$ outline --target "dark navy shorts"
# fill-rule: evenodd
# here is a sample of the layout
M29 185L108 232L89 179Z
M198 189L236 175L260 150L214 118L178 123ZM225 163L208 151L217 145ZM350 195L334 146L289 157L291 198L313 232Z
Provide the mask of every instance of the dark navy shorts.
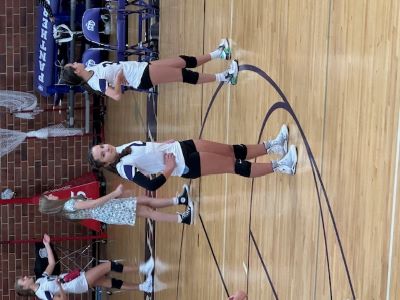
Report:
M199 178L201 175L201 170L200 157L199 153L196 148L194 143L193 140L184 140L186 141L181 141L179 142L181 147L185 162L186 167L184 173L180 177L192 179Z
M140 83L138 87L138 89L145 90L147 90L153 87L153 84L150 77L149 72L149 70L150 62L146 67L142 75Z

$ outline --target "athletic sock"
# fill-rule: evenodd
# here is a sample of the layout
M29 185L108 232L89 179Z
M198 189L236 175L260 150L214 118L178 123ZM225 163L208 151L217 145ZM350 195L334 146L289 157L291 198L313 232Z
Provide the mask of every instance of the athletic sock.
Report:
M272 165L274 172L277 167L278 169L279 163L278 165L278 160L271 160Z
M216 78L216 81L219 82L225 82L229 81L229 76L227 79L226 72L223 72L215 74Z

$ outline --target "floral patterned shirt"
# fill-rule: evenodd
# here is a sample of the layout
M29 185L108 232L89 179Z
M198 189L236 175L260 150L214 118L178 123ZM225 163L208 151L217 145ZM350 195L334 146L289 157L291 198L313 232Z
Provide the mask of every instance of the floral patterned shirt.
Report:
M82 209L80 210L75 208L76 201L84 201L84 200L73 198L65 202L64 207L65 212L74 212L73 219L94 219L107 224L126 225L135 225L136 215L136 197L130 197L128 198L123 198L113 199L108 201L101 206L95 208L87 209ZM89 201L94 201L92 200L86 200Z

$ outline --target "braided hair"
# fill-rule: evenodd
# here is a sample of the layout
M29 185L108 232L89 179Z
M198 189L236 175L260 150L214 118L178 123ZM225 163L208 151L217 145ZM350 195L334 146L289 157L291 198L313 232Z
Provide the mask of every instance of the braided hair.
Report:
M91 88L89 84L81 77L76 74L75 71L76 69L72 66L63 66L60 75L60 83L65 84L72 86L80 86L85 89L85 90L91 94L94 94L104 96L104 94Z

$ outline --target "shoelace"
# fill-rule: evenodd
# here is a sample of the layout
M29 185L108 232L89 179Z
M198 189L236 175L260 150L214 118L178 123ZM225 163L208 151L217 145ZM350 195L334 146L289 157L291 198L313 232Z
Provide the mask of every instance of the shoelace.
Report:
M217 48L220 50L221 50L221 54L224 53L227 59L230 59L231 58L231 54L228 46L228 48L227 48L223 45L222 45Z
M234 74L229 73L229 69L228 71L226 71L225 79L229 79L229 80L233 78L234 76Z
M189 206L186 211L181 214L182 219L183 219L190 216L191 212L191 208Z

